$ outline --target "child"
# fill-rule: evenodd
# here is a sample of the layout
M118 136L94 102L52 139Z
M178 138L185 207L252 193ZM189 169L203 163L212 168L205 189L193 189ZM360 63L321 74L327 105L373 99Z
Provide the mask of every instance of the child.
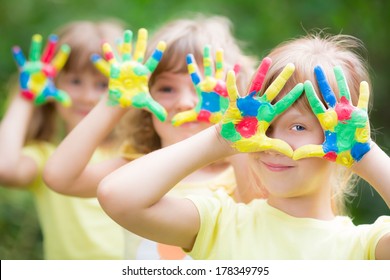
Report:
M222 17L207 17L200 16L193 19L181 19L170 22L156 32L149 43L145 58L150 58L159 41L165 41L167 46L161 60L149 79L149 87L152 98L161 104L167 112L167 120L163 122L146 110L120 108L119 106L107 106L107 100L102 100L96 107L61 144L51 159L45 171L45 179L54 190L71 195L83 195L96 196L98 181L120 166L142 155L173 144L186 138L210 126L207 122L191 122L178 126L173 126L171 121L177 113L193 109L198 101L196 93L187 69L186 54L193 53L199 65L202 60L203 49L206 44L210 45L213 52L217 48L223 48L226 52L224 62L224 69L232 69L236 63L240 63L241 69L238 75L241 89L247 83L252 67L252 60L243 55L231 33L229 21ZM191 193L210 195L213 189L223 185L227 191L232 192L236 184L233 170L227 161L220 161L204 167L183 179L172 191L171 195L182 196ZM135 259L179 259L187 256L178 248L173 248L158 244L129 233L127 237L126 258ZM122 157L109 161L103 166L87 165L89 159L97 145L112 129L122 117L120 132L126 140L122 148ZM74 184L81 177L85 178L85 184ZM79 160L74 161L75 154ZM149 178L154 181L160 178Z
M247 96L237 99L233 73L229 73L227 84L229 91L230 105L220 125L209 128L183 141L147 155L120 168L101 181L98 190L98 198L103 208L118 223L132 232L153 240L182 247L195 259L390 259L390 217L380 217L374 224L355 226L349 217L337 215L332 196L339 187L339 176L346 171L346 167L371 184L390 206L390 175L388 171L390 159L369 137L368 118L365 110L368 99L368 83L363 82L359 91L360 81L370 81L363 60L355 53L357 41L347 36L322 36L314 34L290 41L275 48L269 55L273 62L265 78L264 87L268 90L260 97ZM256 199L248 204L236 203L220 191L212 197L190 196L186 198L173 198L165 195L171 188L193 171L219 159L236 154L238 150L249 152L250 165L255 177L268 194L268 199ZM288 63L295 63L295 71L282 90L271 83ZM318 100L315 93L323 95L329 109ZM305 93L290 107L300 93L305 81ZM319 64L324 70L316 69L316 78L313 70ZM349 100L348 85L352 97L353 107ZM340 91L336 99L331 93ZM332 71L335 66L337 82ZM341 74L340 69L344 69L345 77ZM150 180L151 175L158 180ZM275 98L276 103L269 104Z
M82 21L77 21L67 24L58 30L58 46L69 46L71 50L69 57L64 66L55 79L55 85L48 86L43 92L53 92L60 93L53 96L69 106L64 106L58 102L50 102L40 105L45 99L34 98L32 94L36 88L30 84L22 83L22 95L15 92L11 102L1 123L0 134L0 183L10 187L27 189L33 192L43 236L43 250L45 259L123 259L123 230L106 216L100 207L96 199L87 199L75 198L58 194L49 189L42 180L42 174L43 168L48 158L54 150L61 131L55 127L59 119L64 126L63 130L68 133L84 118L107 90L108 79L98 72L88 58L91 54L100 50L100 44L103 39L112 42L123 32L122 24L115 21L102 21L98 22ZM33 65L34 61L39 61L40 49L39 45L41 40L39 36L34 36L32 47L28 61L24 65L20 50L16 49L16 57L20 66L27 65ZM100 161L112 154L111 149L114 144L113 138L107 138L99 150L94 156L93 161ZM49 52L45 52L42 56L46 69L50 69L50 53L54 52L54 46L56 38L52 36L48 46ZM31 83L41 74L31 74ZM23 82L24 71L20 77ZM56 63L54 58L52 64Z
M167 48L158 66L151 76L149 84L151 93L154 99L166 108L168 113L167 121L161 122L152 114L145 110L132 110L126 114L119 126L119 133L125 141L121 151L132 160L140 154L146 154L180 141L210 126L210 122L179 118L178 117L199 107L200 100L194 93L195 89L189 77L185 59L188 54L193 54L195 62L199 65L201 71L206 62L202 55L204 55L204 46L209 45L214 54L219 48L224 50L223 67L225 71L232 69L238 65L240 69L238 75L238 86L242 91L246 87L252 73L255 59L244 55L240 49L240 44L231 33L231 24L228 19L220 16L205 17L200 14L192 18L180 19L171 21L159 28L151 39L150 46L157 44L157 42L162 40L166 42ZM220 171L216 169L226 169L227 165L234 165L234 175L241 183L241 188L230 188L236 200L247 201L253 197L253 191L244 187L246 178L241 178L242 172L237 171L246 166L245 157L240 156L230 160L229 164L223 161L213 165L214 172L207 168L201 169L187 177L185 181L192 181L191 176L195 181L212 179ZM229 168L225 174L230 174L233 170ZM175 188L174 192L187 188ZM205 81L205 74L201 75L201 79ZM178 126L178 120L183 121Z

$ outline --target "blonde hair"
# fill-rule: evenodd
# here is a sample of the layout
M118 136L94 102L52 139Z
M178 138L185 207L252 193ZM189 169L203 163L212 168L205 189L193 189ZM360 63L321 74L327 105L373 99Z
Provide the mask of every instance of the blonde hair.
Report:
M124 29L122 23L112 18L107 20L94 22L92 21L74 21L69 23L58 29L55 33L59 37L57 47L58 49L62 44L66 44L70 46L71 50L68 60L59 74L63 72L71 72L80 73L87 71L98 72L90 61L90 57L94 52L102 55L101 46L103 41L107 41L113 43L116 39L121 37ZM60 130L56 111L54 103L50 102L35 108L30 126L27 135L26 141L36 140L53 141ZM14 87L13 92L18 91Z
M288 63L294 63L296 69L292 76L288 81L277 99L281 98L297 84L310 80L323 103L325 103L320 92L315 78L314 71L315 66L321 65L332 89L338 98L339 92L333 69L336 66L341 66L345 75L351 95L352 103L356 106L358 102L360 82L367 81L371 87L371 83L366 63L363 57L365 49L361 41L352 36L344 35L331 35L320 31L285 42L279 45L270 52L268 56L272 59L272 64L267 74L264 82L263 89L266 89ZM338 164L333 184L332 197L333 208L336 214L343 214L345 211L345 201L348 196L353 195L352 191L356 182L354 179L350 170ZM312 111L305 94L301 94L303 95L292 105L304 110Z
M205 45L210 45L213 57L214 59L216 49L221 47L224 51L224 68L227 70L233 69L235 64L239 64L241 68L238 77L238 87L243 93L253 71L253 64L254 60L248 56L244 55L239 45L242 43L235 39L232 34L232 24L226 17L216 16L207 17L203 15L196 15L191 19L178 19L167 23L156 32L148 43L146 58L150 56L158 42L162 40L166 42L167 46L161 61L156 69L152 74L149 81L149 86L153 85L155 78L163 72L182 73L188 73L186 61L186 55L192 52L200 68L203 63L203 50ZM160 138L153 127L151 114L144 110L132 110L124 117L120 127L120 132L122 139L127 139L136 151L140 153L148 153L154 150L161 148Z

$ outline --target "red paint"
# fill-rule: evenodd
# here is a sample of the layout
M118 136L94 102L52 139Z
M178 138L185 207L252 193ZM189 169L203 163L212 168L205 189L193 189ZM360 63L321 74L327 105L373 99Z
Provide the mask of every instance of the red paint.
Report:
M45 64L42 69L42 71L45 75L46 77L53 78L56 76L56 71L52 65Z
M327 152L323 158L333 162L335 162L337 158L337 153L335 152L328 152L328 154Z
M225 83L222 81L218 80L216 85L214 89L216 93L222 96L227 97L228 95L228 94Z
M237 132L239 132L242 137L247 138L248 138L256 134L258 121L256 117L245 117L238 123L235 125Z
M106 52L105 54L104 52L105 59L109 61L113 59L114 57L114 56L113 52Z
M31 91L27 90L22 90L21 93L23 97L29 100L33 100L34 99L34 95Z
M351 105L349 101L343 96L342 96L339 103L336 105L335 110L337 114L339 122L340 121L350 120L352 112L354 109Z
M209 122L211 114L209 111L205 110L200 110L200 111L197 118L199 120L197 121Z
M41 61L44 63L49 63L52 59L54 55L55 51L55 49L57 41L51 39L48 43L46 48L42 56Z
M262 61L256 73L256 75L251 84L250 88L248 92L253 92L253 91L257 92L260 91L264 80L272 61L269 57L265 57Z

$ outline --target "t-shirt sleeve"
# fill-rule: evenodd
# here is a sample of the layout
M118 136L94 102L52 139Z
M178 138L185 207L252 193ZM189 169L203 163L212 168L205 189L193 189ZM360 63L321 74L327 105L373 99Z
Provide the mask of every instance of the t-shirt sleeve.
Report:
M380 239L390 232L390 216L380 216L370 227L370 228L365 236L366 240L364 240L364 244L366 244L366 247L368 259L375 259L375 250Z
M198 210L200 218L200 228L193 247L191 251L187 252L192 258L200 260L213 259L216 257L214 254L221 239L220 235L223 231L220 220L224 211L223 210L227 205L225 204L233 203L233 200L222 190L218 190L211 196L199 196L191 195L186 197L194 203Z
M37 185L38 186L42 185L43 178L42 178L45 165L49 157L52 153L54 151L54 147L50 144L41 143L39 144L31 144L24 147L22 151L23 155L27 156L33 159L36 164L38 169L38 173L34 181L29 187L29 189L35 189Z

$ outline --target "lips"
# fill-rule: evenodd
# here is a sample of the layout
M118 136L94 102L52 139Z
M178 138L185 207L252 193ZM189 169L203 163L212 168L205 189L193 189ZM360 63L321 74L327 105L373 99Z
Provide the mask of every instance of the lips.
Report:
M80 115L83 115L84 116L88 114L91 110L90 108L86 109L87 108L75 108L74 111L75 112Z
M284 164L277 163L267 162L262 161L263 165L269 170L273 172L281 172L289 170L293 168L293 166Z

